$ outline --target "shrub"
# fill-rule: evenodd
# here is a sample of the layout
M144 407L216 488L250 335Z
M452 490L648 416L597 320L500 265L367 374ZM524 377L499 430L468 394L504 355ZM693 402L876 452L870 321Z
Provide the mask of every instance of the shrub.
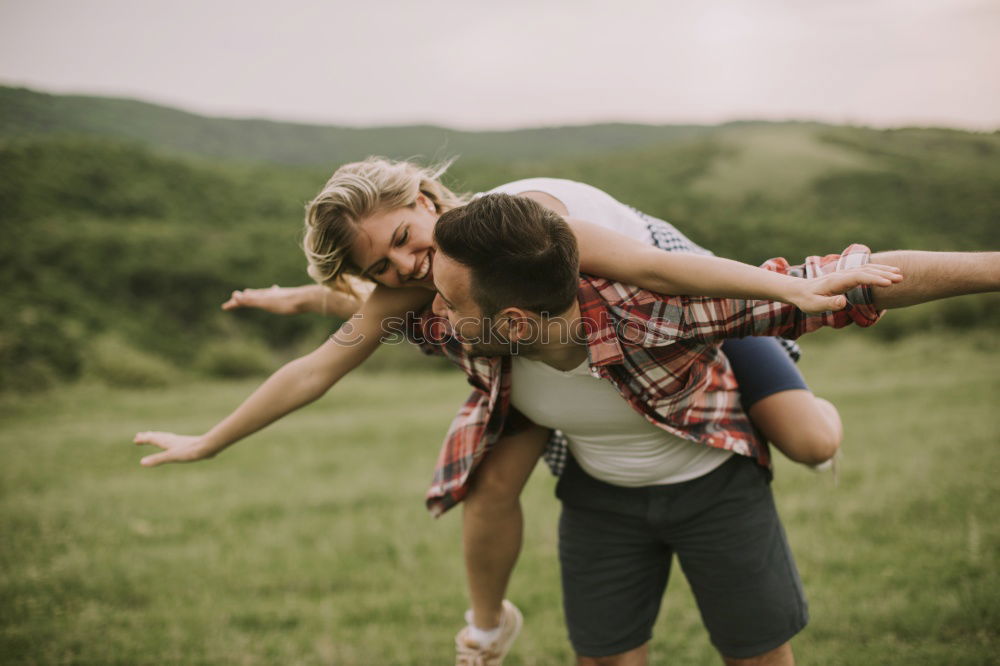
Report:
M159 357L136 348L115 334L107 333L98 337L91 343L85 358L85 373L104 382L110 386L132 388L148 388L168 385L177 379L180 374L176 368Z
M71 317L63 316L54 308L35 302L15 302L0 308L5 315L0 328L0 391L28 392L47 389L62 379L71 379L77 377L80 371L82 353L81 349L85 340L85 327ZM6 291L5 296L9 297L13 288Z
M209 342L203 346L196 360L196 366L200 371L213 376L229 378L237 378L264 375L276 369L276 360L268 348L259 341L247 339L231 339Z

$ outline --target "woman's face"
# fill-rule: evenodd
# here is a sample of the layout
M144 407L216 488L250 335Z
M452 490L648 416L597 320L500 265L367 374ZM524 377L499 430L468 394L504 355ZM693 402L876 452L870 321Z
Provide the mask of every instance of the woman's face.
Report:
M351 250L352 261L362 269L362 276L388 287L403 287L418 286L433 290L432 272L433 242L433 229L438 217L431 202L421 193L414 206L377 213L362 220Z

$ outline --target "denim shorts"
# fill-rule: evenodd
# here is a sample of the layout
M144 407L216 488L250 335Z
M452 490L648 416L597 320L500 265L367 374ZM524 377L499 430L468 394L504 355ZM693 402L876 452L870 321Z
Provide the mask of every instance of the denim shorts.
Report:
M809 390L806 382L786 349L778 339L773 337L746 337L748 338L726 340L721 349L728 359L738 383L743 409L747 410L757 401L779 392L796 389Z

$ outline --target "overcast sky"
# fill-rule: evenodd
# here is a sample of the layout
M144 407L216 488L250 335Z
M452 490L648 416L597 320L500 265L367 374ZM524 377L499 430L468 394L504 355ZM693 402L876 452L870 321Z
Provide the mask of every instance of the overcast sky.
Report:
M992 130L1000 127L1000 0L618 0L493 0L385 0L256 2L249 0L0 0L0 83L52 91L135 97L212 115L262 117L329 124L378 125L426 122L464 128L500 128L616 120L664 123L793 118L878 125L927 124Z

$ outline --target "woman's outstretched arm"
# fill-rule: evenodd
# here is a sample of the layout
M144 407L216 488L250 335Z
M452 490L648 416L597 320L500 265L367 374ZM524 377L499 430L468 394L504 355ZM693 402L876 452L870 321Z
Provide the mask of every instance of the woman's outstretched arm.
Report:
M389 331L383 330L383 320L403 316L407 312L421 308L431 299L432 293L423 289L393 289L379 288L358 312L321 346L309 354L286 364L269 378L234 411L202 436L187 436L151 431L137 433L133 441L137 444L151 444L164 450L142 458L143 466L153 466L170 462L191 462L212 457L227 447L325 394L334 384L369 357Z
M815 313L842 309L846 303L842 291L850 288L841 276L828 275L810 279L803 279L777 273L724 258L677 252L666 252L586 221L566 218L578 238L581 271L664 294L778 301L794 305L804 312ZM903 279L900 270L894 266L867 264L864 268L867 274L877 274L876 280L867 284L888 286Z
M564 203L552 195L538 191L526 191L518 195L531 199L563 216L574 231L579 245L581 272L614 280L664 294L745 299L762 299L789 303L808 313L815 313L841 309L847 304L842 290L837 291L843 284L843 277L831 279L827 276L806 280L776 273L728 259L678 252L666 252L593 223L571 217ZM880 271L884 277L878 282L879 286L887 286L902 279L896 267L870 264L864 267L871 271Z
M374 288L374 284L359 279L355 279L350 283L354 293L330 288L322 285L314 284L292 287L280 287L274 284L271 288L257 289L251 288L233 291L229 299L220 306L225 310L233 310L243 308L258 308L275 314L288 315L312 312L347 319L359 310Z

